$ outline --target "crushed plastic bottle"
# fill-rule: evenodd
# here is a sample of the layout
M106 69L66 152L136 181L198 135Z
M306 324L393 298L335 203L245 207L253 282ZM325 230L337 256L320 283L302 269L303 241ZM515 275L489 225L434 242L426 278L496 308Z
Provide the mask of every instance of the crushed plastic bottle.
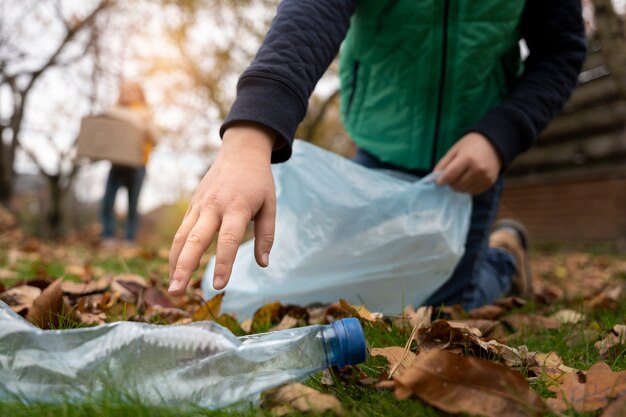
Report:
M357 319L343 319L328 325L319 325L259 334L238 338L225 328L213 322L199 322L186 325L162 326L131 322L117 322L89 328L62 330L40 330L14 313L6 304L0 301L0 400L10 400L46 402L74 402L112 390L123 393L129 398L151 404L196 404L202 407L215 409L246 400L254 400L261 392L284 383L303 378L325 368L363 362L366 357L366 345L362 329Z

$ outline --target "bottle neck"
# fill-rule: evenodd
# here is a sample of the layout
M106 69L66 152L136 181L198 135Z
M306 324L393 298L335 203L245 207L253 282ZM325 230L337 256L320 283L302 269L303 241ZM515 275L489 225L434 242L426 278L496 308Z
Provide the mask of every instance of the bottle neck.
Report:
M342 367L346 365L355 365L364 362L366 358L366 343L362 328L358 319L352 318L335 321L332 325L323 326L321 333L323 341L323 345L327 363L327 367L337 366Z

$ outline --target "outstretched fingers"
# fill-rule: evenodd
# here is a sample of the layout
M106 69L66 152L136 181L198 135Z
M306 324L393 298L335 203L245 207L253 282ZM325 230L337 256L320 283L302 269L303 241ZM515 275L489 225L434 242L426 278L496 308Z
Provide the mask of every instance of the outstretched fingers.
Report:
M168 291L173 295L181 295L185 290L193 272L198 268L200 260L203 254L208 248L213 240L215 234L219 227L220 220L217 214L209 212L196 216L197 220L190 227L188 222L184 222L176 235L170 255L170 269L171 283Z
M250 220L250 215L246 215L245 211L231 211L223 217L218 236L214 276L213 283L215 289L220 290L224 288L229 281L238 248L243 239L246 227Z
M262 267L267 267L269 264L269 256L274 241L275 229L276 205L275 199L267 200L266 201L257 214L254 221L254 232L255 234L254 249L255 258L258 265Z

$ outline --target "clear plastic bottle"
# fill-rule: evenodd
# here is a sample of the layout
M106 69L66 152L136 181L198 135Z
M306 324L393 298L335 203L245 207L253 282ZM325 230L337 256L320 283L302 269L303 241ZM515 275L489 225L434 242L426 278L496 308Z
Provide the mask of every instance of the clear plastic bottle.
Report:
M121 392L126 398L152 404L195 404L209 408L218 408L244 400L253 400L261 392L289 381L300 379L325 368L363 362L366 357L366 345L362 329L357 319L343 319L328 325L310 326L237 338L226 329L212 322L200 322L187 325L161 326L130 322L118 322L90 328L63 330L41 330L28 323L0 301L0 400L41 401L47 402L76 401L107 392Z

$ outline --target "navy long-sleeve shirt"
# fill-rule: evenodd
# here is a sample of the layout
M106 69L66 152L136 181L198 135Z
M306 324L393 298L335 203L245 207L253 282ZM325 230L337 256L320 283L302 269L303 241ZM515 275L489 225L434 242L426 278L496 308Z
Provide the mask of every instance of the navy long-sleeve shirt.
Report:
M221 135L231 126L239 122L256 122L277 132L279 142L272 155L272 162L282 162L289 158L294 135L307 110L308 100L315 86L336 55L350 25L350 18L355 9L357 0L283 0L279 5L277 14L266 37L253 62L240 78L237 87L237 98L220 130ZM586 54L586 41L580 0L527 0L521 22L522 37L526 42L530 53L525 62L525 70L506 98L473 126L468 126L468 131L480 132L493 143L506 167L516 155L530 147L541 131L562 108L576 85L578 75Z

